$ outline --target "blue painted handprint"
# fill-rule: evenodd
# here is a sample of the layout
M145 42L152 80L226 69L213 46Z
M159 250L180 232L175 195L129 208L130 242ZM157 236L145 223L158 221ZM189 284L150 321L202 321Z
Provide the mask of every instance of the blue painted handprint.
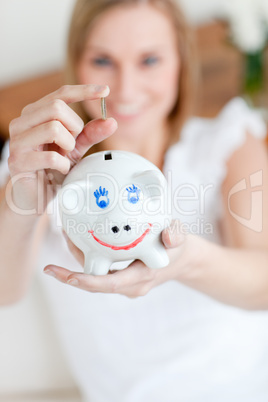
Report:
M128 201L133 204L136 204L139 200L139 195L141 190L139 189L133 184L132 187L130 187L126 189L128 193Z
M101 186L97 189L94 193L95 198L96 196L96 202L99 207L103 209L107 207L108 206L110 201L108 197L108 189L107 191L104 187L103 190Z

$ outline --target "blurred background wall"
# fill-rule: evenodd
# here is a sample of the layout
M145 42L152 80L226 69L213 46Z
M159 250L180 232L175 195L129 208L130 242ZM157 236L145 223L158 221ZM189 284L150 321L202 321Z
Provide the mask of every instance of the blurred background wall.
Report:
M74 4L74 0L0 0L0 86L4 86L23 79L61 68L64 62L65 52L66 35L72 10Z
M23 79L41 74L61 68L64 62L66 35L70 17L75 1L76 0L0 0L0 87L4 86ZM195 24L204 24L215 17L223 14L223 5L225 0L180 0L190 20ZM196 5L202 3L202 7L196 7Z

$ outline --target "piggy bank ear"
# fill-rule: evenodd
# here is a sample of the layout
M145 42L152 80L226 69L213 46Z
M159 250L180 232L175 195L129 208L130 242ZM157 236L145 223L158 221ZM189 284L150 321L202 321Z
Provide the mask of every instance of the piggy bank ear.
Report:
M84 208L86 200L85 199L85 182L81 181L70 183L64 186L59 190L58 194L58 198L60 210L64 213L69 215L78 213Z
M155 186L155 187L159 186L165 189L167 185L167 183L166 179L160 170L147 170L142 172L135 175L134 179L141 184L147 188Z
M135 182L141 185L144 195L143 210L146 214L154 216L159 216L159 214L162 210L163 205L163 201L165 197L167 189L167 182L164 176L160 170L147 170L139 174L135 175Z
M140 173L136 175L135 176L134 178L136 182L141 184L146 195L150 197L158 197L162 195L163 195L166 190L167 186L167 182L166 179L160 170L147 170L145 171Z

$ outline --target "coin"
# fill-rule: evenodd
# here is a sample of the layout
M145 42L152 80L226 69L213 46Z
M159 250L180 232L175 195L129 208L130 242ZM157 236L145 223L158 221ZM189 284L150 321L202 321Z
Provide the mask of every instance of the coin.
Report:
M106 105L105 98L101 98L101 109L102 119L105 120L107 119L107 114Z

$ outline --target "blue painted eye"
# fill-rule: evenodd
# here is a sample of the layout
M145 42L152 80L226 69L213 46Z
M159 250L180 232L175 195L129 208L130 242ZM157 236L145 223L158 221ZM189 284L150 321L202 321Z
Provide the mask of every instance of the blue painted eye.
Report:
M108 197L108 189L107 191L104 187L103 190L101 186L94 192L94 195L96 199L96 204L102 209L108 207L110 201Z
M133 183L131 188L131 186L127 188L126 189L128 193L128 201L133 204L136 204L139 200L139 195L141 190L137 188Z

